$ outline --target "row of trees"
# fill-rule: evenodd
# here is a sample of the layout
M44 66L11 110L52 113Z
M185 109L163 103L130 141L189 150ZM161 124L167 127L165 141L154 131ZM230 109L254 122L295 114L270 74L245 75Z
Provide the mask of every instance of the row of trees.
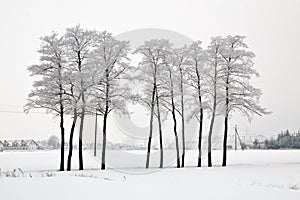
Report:
M256 140L254 141L254 145L253 147L257 149L300 149L300 132L294 133L292 133L288 130L287 130L283 132L279 133L276 139L272 138L270 139L266 139L262 145L258 140Z
M150 155L154 120L157 119L159 135L160 163L159 167L163 168L163 135L162 124L164 119L168 114L172 116L177 158L177 167L184 167L185 153L185 124L187 120L194 118L199 122L199 130L198 147L199 151L198 166L201 167L201 157L203 126L205 118L209 119L208 166L212 167L211 152L212 148L211 141L216 116L222 114L224 118L223 166L226 166L226 153L229 116L235 111L239 111L249 119L255 114L261 115L269 113L258 104L262 92L250 84L251 77L259 75L253 67L254 55L244 42L245 37L241 36L213 37L207 49L203 49L199 40L190 45L179 48L175 48L167 39L155 39L147 41L131 52L128 41L117 41L110 33L85 30L79 26L68 28L63 36L53 33L52 35L41 38L40 59L40 64L27 67L32 76L38 77L33 85L33 89L29 96L25 111L37 108L42 108L60 117L61 141L61 161L60 170L64 170L64 143L65 139L64 116L71 116L73 120L70 132L69 142L70 146L68 158L67 170L71 170L72 147L75 128L79 117L79 169L83 170L82 144L84 120L86 115L94 114L103 116L103 127L102 160L101 169L105 169L105 156L108 114L115 110L122 114L128 114L126 106L129 102L142 104L150 112L148 146L147 151L146 168L149 168ZM138 94L132 95L126 81L137 81L143 84L143 88ZM142 60L138 66L130 66L130 60L127 56L132 53L142 55ZM181 157L179 151L178 128L178 118L180 119L183 151Z
M78 26L66 29L66 32L62 37L55 33L41 38L41 46L38 51L40 55L40 64L29 66L28 69L32 76L38 77L33 86L34 88L29 95L28 102L25 107L25 112L37 108L42 108L60 117L61 141L61 157L60 170L64 170L64 152L65 134L64 119L66 115L73 117L72 125L70 130L69 145L69 152L67 162L67 170L71 170L71 163L73 147L73 139L78 117L80 119L79 126L79 169L83 171L83 163L82 144L84 120L87 114L100 114L104 116L103 123L103 140L102 169L105 169L105 155L106 133L107 116L113 109L117 109L123 112L127 92L123 85L119 85L119 81L129 69L128 60L127 56L129 52L129 43L124 41L118 41L113 38L111 34L105 31L101 32L85 30Z

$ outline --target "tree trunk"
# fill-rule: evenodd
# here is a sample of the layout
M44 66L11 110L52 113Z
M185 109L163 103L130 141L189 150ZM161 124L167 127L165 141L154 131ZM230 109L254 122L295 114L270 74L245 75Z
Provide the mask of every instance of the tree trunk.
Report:
M85 109L83 106L81 113L82 111L81 116L80 126L79 135L79 170L83 170L83 144L82 140L83 136L83 129L84 121L85 113Z
M62 67L59 63L58 69L59 79L59 86L60 94L59 92L60 106L60 120L61 138L61 154L60 167L60 171L64 171L64 152L65 138L64 121L64 113L63 96L63 92L62 77L61 73Z
M180 168L180 160L179 145L177 131L177 123L175 111L174 95L173 88L173 82L171 70L169 68L170 85L171 100L172 108L172 114L174 125L173 129L175 137L176 147L176 151L177 155L176 160L177 158L177 168Z
M157 88L156 86L156 100L157 112L157 116L159 128L159 136L160 152L160 166L158 167L163 168L163 147L162 132L161 120L160 116L159 101L159 100Z
M201 167L202 163L201 164L202 150L202 137L203 121L203 110L201 107L200 111L200 115L199 128L199 132L198 145L198 149L199 153L198 158L198 167Z
M83 170L83 152L82 148L83 144L82 145L83 131L84 122L85 112L85 105L84 88L84 82L82 78L81 79L80 83L81 89L81 98L82 102L81 117L80 125L79 136L79 170ZM82 70L82 64L81 51L77 51L78 65L78 70L81 74Z
M227 143L228 127L228 117L225 117L224 123L225 127L224 132L223 149L223 159L222 166L226 166L227 158Z
M103 137L102 152L102 157L101 170L104 170L106 166L105 161L106 145L106 134L107 118L107 114L108 116L107 110L104 114L103 123Z
M60 121L61 137L61 154L60 167L60 171L64 171L64 148L65 140L64 125L64 111L63 111L64 109L62 103L60 103L60 111L61 109L60 116Z
M210 124L210 126L208 140L208 167L212 167L212 145L211 145L213 126L214 125L215 113L213 113L212 116Z
M223 149L223 159L222 166L226 166L227 160L227 144L228 128L228 122L229 106L229 76L228 74L226 81L226 94L225 99L226 97L226 103L225 108L226 110L224 123L225 127L224 132Z
M212 116L210 124L208 140L208 167L212 167L212 149L211 142L214 123L216 110L217 102L217 65L218 65L217 61L215 61L214 68L214 77L213 84L214 89L213 96L213 101Z
M180 160L179 145L177 131L177 124L175 112L175 108L173 98L172 99L172 113L174 125L174 129L173 127L175 138L176 146L177 158L176 156L177 160L177 168L180 168Z
M107 136L106 132L107 122L107 118L109 110L109 91L110 87L109 78L109 72L107 68L106 70L106 83L105 100L105 108L103 122L103 138L102 153L102 157L101 170L104 170L106 166L105 162L106 144L106 136Z
M184 163L185 159L185 127L184 110L184 103L183 86L183 73L181 67L180 69L180 85L181 101L181 111L182 127L182 163L181 163L183 168L185 165L185 161Z
M73 120L70 132L69 145L69 151L67 163L67 171L71 171L71 164L73 149L73 140L74 132L76 124L77 118L77 113L75 109L74 112Z
M149 168L150 157L151 145L152 136L153 126L153 118L154 114L155 100L156 85L154 84L152 93L151 104L150 122L150 130L147 149L146 167L147 168Z
M199 127L198 150L199 152L198 159L198 167L201 167L202 163L201 164L202 150L202 138L203 120L203 109L202 104L201 87L200 76L198 68L198 63L196 60L196 64L195 68L196 68L197 81L198 97L200 109Z

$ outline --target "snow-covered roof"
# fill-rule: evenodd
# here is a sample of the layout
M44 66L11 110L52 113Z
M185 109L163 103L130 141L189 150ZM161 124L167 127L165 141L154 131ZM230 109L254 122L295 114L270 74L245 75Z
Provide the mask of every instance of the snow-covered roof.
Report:
M28 140L3 140L1 141L0 139L0 141L3 145L14 146L27 146L33 143L34 144L38 146L38 144L32 139Z

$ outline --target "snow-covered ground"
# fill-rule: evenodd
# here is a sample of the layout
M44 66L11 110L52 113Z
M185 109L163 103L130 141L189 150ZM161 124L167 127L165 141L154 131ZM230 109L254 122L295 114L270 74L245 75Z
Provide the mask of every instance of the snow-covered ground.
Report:
M220 167L222 155L222 151L213 151L214 168L195 168L197 156L197 151L188 151L186 158L187 167L183 169L178 169L171 167L161 170L154 167L147 170L143 169L145 159L134 155L139 154L144 156L143 152L126 152L112 151L107 153L107 159L110 164L111 169L104 171L97 170L100 164L88 151L84 153L86 171L59 172L55 171L59 164L59 152L55 151L43 152L0 152L0 167L3 172L16 168L20 168L26 172L19 178L0 178L0 195L6 199L75 199L99 198L104 199L209 199L266 199L300 199L300 150L272 151L246 150L248 151L228 151L228 167L224 168ZM77 167L77 155L75 151L73 165ZM151 163L157 164L155 154ZM202 163L206 164L205 156ZM137 158L132 160L126 160L130 158Z

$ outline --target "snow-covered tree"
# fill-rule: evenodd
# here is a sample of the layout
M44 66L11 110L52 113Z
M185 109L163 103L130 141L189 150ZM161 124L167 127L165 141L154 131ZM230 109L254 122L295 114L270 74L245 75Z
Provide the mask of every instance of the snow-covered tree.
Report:
M79 90L80 98L79 106L81 107L80 112L79 142L79 170L83 170L83 165L82 144L84 120L85 115L87 111L87 108L89 89L93 86L95 75L92 70L91 64L87 62L89 59L91 54L90 53L95 45L95 40L96 32L89 30L85 30L78 25L76 27L68 28L66 30L65 36L66 42L68 61L68 65L69 69L74 74L74 78L73 82L75 87Z
M59 149L60 145L59 139L56 135L52 135L52 137L51 135L47 141L48 148L49 146L50 148L51 149Z
M208 45L207 54L207 65L211 71L208 73L208 77L207 81L209 88L208 87L209 101L210 117L211 117L209 126L208 141L208 167L212 167L212 137L213 129L215 121L215 118L217 114L217 107L219 104L221 100L222 94L220 93L221 81L221 75L222 57L220 53L221 52L222 44L222 38L218 36L219 37L212 37L211 40L209 47Z
M73 74L72 71L67 71L64 73L65 81L65 85L64 94L66 98L66 115L67 115L71 116L72 120L71 129L70 127L69 144L69 151L67 161L67 170L70 171L71 169L71 161L73 153L73 141L75 128L80 110L79 104L81 97L80 92L76 86L75 88L76 78L75 79L76 74Z
M172 53L173 61L173 65L178 72L178 77L179 81L177 85L179 89L179 94L180 98L179 102L179 109L177 110L181 118L181 124L182 144L182 145L181 166L184 167L185 165L185 137L185 109L186 83L187 78L186 67L186 63L188 59L188 51L187 46L183 46L182 48L175 48Z
M168 112L171 112L173 123L173 130L175 138L177 168L180 168L180 159L179 144L177 126L176 112L180 112L178 109L179 106L175 99L180 96L180 92L177 88L178 84L176 82L177 79L179 79L179 72L177 68L177 58L178 57L173 54L174 49L171 49L165 52L165 54L164 63L165 61L165 67L162 68L162 75L159 81L161 85L161 87L160 87L162 91L160 96L162 97L160 101L164 109L165 107Z
M188 75L188 83L191 87L192 92L190 93L193 99L192 104L192 108L191 113L189 118L194 118L198 121L199 125L198 148L198 167L201 167L201 159L202 155L201 151L202 147L202 142L204 111L207 106L205 100L206 92L207 88L205 79L207 79L207 75L208 71L205 67L206 57L206 52L202 49L201 45L201 41L194 41L188 48L188 57L186 71Z
M93 102L96 108L97 112L103 116L103 133L102 156L102 160L101 169L105 169L106 137L107 139L107 119L110 112L114 110L119 112L123 114L127 112L126 106L126 102L130 97L129 92L129 88L125 82L126 75L130 69L128 54L129 54L129 42L125 41L119 41L114 38L111 33L105 31L97 34L97 39L96 46L92 54L91 62L94 67L95 75L96 73L95 83L93 87Z
M227 145L228 125L229 115L235 111L239 111L244 115L250 120L254 114L260 115L268 113L265 108L260 106L259 102L262 92L258 89L253 86L250 81L253 76L259 76L258 72L254 68L254 64L253 60L254 56L254 53L248 50L248 47L244 41L245 37L237 35L235 36L228 36L222 39L222 47L220 53L223 60L223 64L221 72L222 76L224 92L225 96L224 97L224 117L225 115L224 124L225 128L224 128L223 151L223 159L222 166L226 166L227 156Z
M148 108L150 108L150 131L149 135L147 153L146 168L149 168L150 152L151 148L151 144L153 132L153 119L155 115L155 105L156 107L156 115L158 120L159 130L160 159L160 168L164 167L163 166L163 148L162 129L162 125L160 102L160 87L163 87L160 83L160 76L162 76L162 71L166 64L165 63L166 52L170 50L172 45L168 40L162 39L152 39L154 40L147 41L142 45L135 50L135 54L140 54L143 56L143 60L139 64L137 70L138 76L136 76L137 79L142 81L145 85L143 91L142 98L140 98L141 102Z
M30 93L28 97L28 102L25 106L25 110L27 113L30 109L41 108L46 109L47 111L56 115L60 117L61 143L61 153L60 170L63 171L64 169L64 153L65 133L64 122L65 106L64 85L64 78L63 74L65 69L66 60L64 38L59 36L55 33L51 34L53 35L42 37L41 40L41 46L38 52L40 55L40 64L28 67L28 70L31 74L31 76L36 76L38 80L35 81L33 85L34 89Z

